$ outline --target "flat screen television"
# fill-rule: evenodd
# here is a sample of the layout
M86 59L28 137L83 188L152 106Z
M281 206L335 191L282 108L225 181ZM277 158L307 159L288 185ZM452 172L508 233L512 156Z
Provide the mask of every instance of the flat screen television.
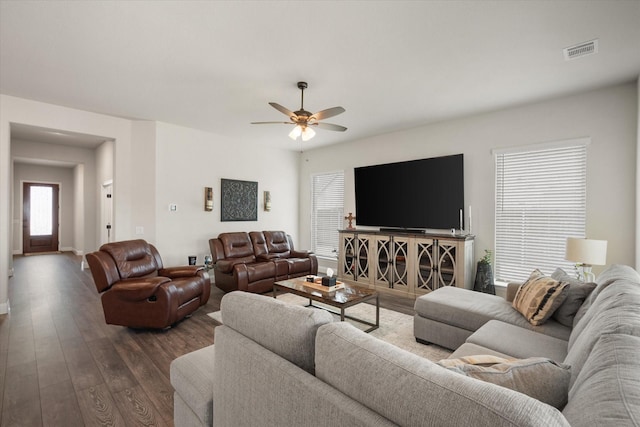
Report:
M463 154L445 156L354 168L356 212L356 224L363 226L406 229L447 229L465 227L461 222L460 210L464 208L464 179Z

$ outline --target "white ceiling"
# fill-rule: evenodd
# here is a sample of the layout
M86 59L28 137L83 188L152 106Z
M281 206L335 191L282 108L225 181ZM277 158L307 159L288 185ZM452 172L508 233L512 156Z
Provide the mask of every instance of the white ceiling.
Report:
M635 81L640 73L640 1L201 1L1 1L0 6L0 93L116 116L168 122L227 136L240 143L253 141L289 149L300 150L356 139L451 118L493 110L623 82ZM295 111L301 103L296 81L308 81L304 108L313 112L340 105L347 111L325 121L349 127L344 133L319 129L315 138L305 143L288 139L289 127L282 125L250 125L250 121L276 121L288 118L268 105L271 100ZM599 53L565 62L562 48L599 38Z

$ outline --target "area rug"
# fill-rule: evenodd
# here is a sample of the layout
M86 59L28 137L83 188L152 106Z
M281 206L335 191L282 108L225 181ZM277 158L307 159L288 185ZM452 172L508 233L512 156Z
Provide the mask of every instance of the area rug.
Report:
M424 345L416 342L413 333L413 316L408 315L391 310L380 308L380 327L370 333L370 335L415 354L433 361L437 361L448 357L452 352L436 345ZM345 313L350 316L363 319L368 321L375 322L375 306L370 304L362 303L345 310ZM299 305L307 305L310 300L291 294L283 294L276 297L280 300L287 303ZM207 314L218 323L222 325L220 311ZM349 323L362 330L369 328L370 326L346 319ZM334 315L335 320L339 320L339 315ZM322 305L314 301L314 305Z

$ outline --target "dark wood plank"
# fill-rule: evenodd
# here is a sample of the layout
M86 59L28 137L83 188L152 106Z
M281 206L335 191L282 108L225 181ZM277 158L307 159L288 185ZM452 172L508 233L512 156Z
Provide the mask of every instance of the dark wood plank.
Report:
M43 425L48 426L73 427L75 426L82 427L84 423L74 388L70 380L66 380L40 388L40 395L42 411Z
M7 367L5 389L3 401L2 421L1 425L22 425L26 426L31 425L40 425L42 421L41 414L36 363L35 360L26 362L21 364L17 363L10 367Z
M101 384L96 386L87 388L77 392L79 406L82 413L84 422L86 426L126 426L124 419L117 407L115 401L106 384Z
M118 392L127 388L135 387L136 383L131 372L118 354L113 345L106 337L88 342L89 349L107 385L112 392Z
M167 426L163 419L158 416L158 412L140 386L136 387L125 389L115 394L116 403L120 409L121 414L125 417L125 423L128 425L151 426Z
M168 380L131 336L122 336L118 342L114 342L114 346L116 350L133 374L137 381L157 410L164 421L171 421L173 418L173 388Z
M91 353L83 340L79 338L61 342L68 370L72 381L76 390L81 390L101 384L104 380L95 362Z

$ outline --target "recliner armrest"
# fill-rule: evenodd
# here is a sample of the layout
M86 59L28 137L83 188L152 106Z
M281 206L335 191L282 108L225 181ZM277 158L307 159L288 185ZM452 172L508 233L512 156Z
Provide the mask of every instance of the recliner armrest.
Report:
M310 251L303 251L291 250L290 253L290 257L299 258L307 258L314 254Z
M117 295L120 299L132 301L142 301L154 295L159 287L163 284L171 281L168 277L156 277L139 279L130 279L121 281L113 285L110 290L112 294Z
M204 270L204 266L193 266L183 266L167 268L163 268L158 271L158 275L168 277L172 279L183 277L192 277L198 275L198 272Z
M248 263L255 262L255 257L251 256L247 256L249 257L230 258L217 261L216 265L216 269L223 273L228 273L232 272L234 266L238 264L244 264Z

